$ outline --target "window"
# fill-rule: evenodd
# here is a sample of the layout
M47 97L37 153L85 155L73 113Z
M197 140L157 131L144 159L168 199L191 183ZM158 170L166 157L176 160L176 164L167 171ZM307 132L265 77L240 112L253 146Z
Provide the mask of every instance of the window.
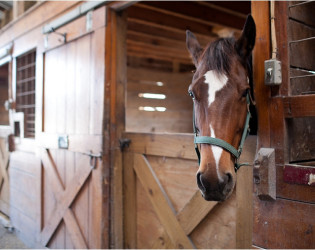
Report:
M36 55L36 51L31 51L21 56L16 59L16 111L18 116L22 118L20 121L24 123L19 126L24 129L24 138L35 138L35 75Z

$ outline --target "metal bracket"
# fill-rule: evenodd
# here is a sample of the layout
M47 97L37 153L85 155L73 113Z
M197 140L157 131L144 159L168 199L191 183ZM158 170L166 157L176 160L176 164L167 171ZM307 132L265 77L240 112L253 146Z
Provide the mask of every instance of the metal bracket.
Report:
M96 168L97 160L97 158L102 158L102 154L101 153L95 154L92 153L92 151L88 152L90 153L84 153L82 154L86 155L90 157L90 167L94 169Z
M67 33L62 33L55 31L55 30L52 26L51 29L50 33L54 33L62 37L63 37L63 42L66 43L67 42L67 38L65 37L67 37Z
M131 140L127 138L121 138L120 140L119 138L120 149L122 153L124 149L129 147L129 146L131 142Z

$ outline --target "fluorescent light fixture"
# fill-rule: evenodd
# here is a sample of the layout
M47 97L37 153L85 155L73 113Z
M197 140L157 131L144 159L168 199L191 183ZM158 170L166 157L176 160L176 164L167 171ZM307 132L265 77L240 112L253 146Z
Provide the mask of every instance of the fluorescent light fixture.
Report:
M152 112L156 110L155 109L154 107L147 106L143 107L141 106L140 105L139 110L144 111L148 111Z
M138 108L140 111L145 111L152 112L157 111L161 112L165 112L166 110L166 108L164 107L157 107L143 106L145 107L141 106Z
M147 93L139 93L138 96L142 98L155 99L165 99L166 97L167 96L163 94Z
M155 107L156 111L163 112L167 111L166 110L166 108L164 107Z

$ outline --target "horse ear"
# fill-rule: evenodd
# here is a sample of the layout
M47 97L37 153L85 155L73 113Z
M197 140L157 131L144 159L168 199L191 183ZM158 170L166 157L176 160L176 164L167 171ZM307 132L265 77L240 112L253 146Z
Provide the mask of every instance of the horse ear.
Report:
M187 48L191 55L194 63L197 68L197 66L199 57L202 51L202 49L197 39L193 33L191 31L187 30L186 33L186 44Z
M256 34L256 28L254 20L252 16L250 15L248 15L242 32L241 36L236 43L236 49L241 57L244 59L247 59L250 55L253 49L255 44Z

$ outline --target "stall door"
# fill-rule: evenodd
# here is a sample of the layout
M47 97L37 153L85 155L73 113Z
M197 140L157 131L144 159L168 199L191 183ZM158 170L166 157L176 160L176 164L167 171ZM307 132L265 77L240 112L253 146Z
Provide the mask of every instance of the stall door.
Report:
M123 154L124 168L124 240L126 248L162 249L169 248L175 249L184 248L190 249L195 248L201 249L218 248L234 248L241 243L237 230L245 230L246 219L240 222L236 217L238 208L248 201L238 200L236 192L227 200L221 203L204 201L198 189L195 180L198 163L193 146L193 134L159 133L124 133L124 138L130 139L130 144ZM250 137L246 142L241 160L251 162L256 143L256 137ZM244 168L238 174L238 182L244 181ZM245 182L241 184L247 187L240 191L245 198L245 189L249 189ZM243 224L241 226L235 224Z
M10 63L6 63L0 66L0 212L8 216L10 215L10 193L9 170L9 134L12 133L11 126L10 128L9 112L5 106L5 102L9 99L9 88L10 90L9 81L9 69Z
M40 138L40 152L42 164L42 224L40 239L42 245L51 248L102 248L107 246L101 244L107 239L103 238L103 191L102 130L104 77L105 7L93 12L93 30L86 31L85 26L86 17L82 17L62 28L60 32L68 33L67 42L48 50L44 54L44 77L43 100L43 126ZM55 34L50 34L48 38L48 47L54 38ZM76 38L70 39L72 34L76 34Z
M264 86L264 60L269 59L268 55L270 51L268 34L269 30L269 2L253 2L252 7L257 26L257 40L254 57L257 105L259 117L259 147L262 157L257 157L254 176L255 180L254 213L253 244L262 248L315 248L315 162L315 139L315 117L314 72L315 68L314 53L315 44L314 33L315 20L314 16L315 2L277 2L275 6L275 17L277 40L277 58L281 61L282 69L282 82L280 86Z

